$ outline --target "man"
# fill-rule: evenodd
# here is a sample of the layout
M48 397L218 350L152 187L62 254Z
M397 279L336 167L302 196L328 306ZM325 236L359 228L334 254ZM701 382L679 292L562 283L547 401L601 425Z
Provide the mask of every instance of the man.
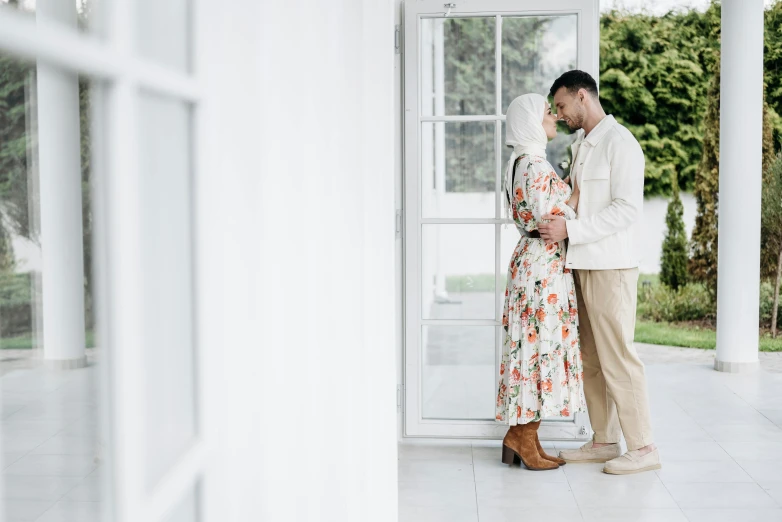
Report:
M576 450L560 451L560 457L568 462L605 462L604 472L612 474L629 474L661 468L659 453L653 442L644 367L633 346L637 297L638 257L635 251L636 227L642 213L645 159L640 146L631 133L603 110L599 100L596 82L589 74L575 69L564 74L554 82L551 91L559 118L579 134L572 147L573 159L570 178L578 197L577 219L568 221L555 215L542 216L549 222L538 225L541 236L547 243L568 239L567 267L575 271L586 401L594 433L593 440ZM619 443L622 432L629 450L622 456Z

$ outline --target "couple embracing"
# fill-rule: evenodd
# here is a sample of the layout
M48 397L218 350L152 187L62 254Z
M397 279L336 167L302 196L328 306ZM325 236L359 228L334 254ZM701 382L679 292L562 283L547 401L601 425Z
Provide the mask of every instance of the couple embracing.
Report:
M504 197L521 237L510 260L503 317L504 343L495 420L510 425L503 442L502 461L511 465L519 461L531 470L551 470L566 463L603 462L605 474L628 474L660 469L660 456L653 441L644 367L633 346L637 295L638 261L634 246L643 203L644 155L635 137L601 108L595 80L588 74L578 70L565 73L551 87L556 116L543 95L529 94L518 97L508 107L506 121L506 144L514 148L507 168ZM558 456L547 455L538 441L540 420L565 417L587 410L594 433L592 440L577 450L561 451ZM564 121L576 133L569 179L561 180L545 157L547 141L556 137L556 120ZM620 438L624 435L628 451L621 455Z

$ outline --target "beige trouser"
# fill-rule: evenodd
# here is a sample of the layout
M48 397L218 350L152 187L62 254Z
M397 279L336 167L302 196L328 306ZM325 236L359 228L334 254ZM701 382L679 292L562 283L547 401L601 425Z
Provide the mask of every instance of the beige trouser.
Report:
M584 370L584 388L590 421L595 434L594 441L600 443L618 443L623 432L629 451L640 448L653 443L644 366L633 346L636 313L638 269L619 270L575 270L582 358Z

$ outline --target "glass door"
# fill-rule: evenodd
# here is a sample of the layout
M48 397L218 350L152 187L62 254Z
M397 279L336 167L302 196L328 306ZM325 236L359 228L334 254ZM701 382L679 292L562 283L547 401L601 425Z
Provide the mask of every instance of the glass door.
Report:
M501 174L512 150L504 146L504 111L515 96L532 92L547 95L551 83L565 71L578 68L597 74L598 1L568 0L528 3L519 11L519 2L500 1L452 3L425 1L405 4L405 406L405 436L500 438L507 428L493 421L502 341L501 322L507 264L519 237L514 225L501 217ZM566 420L544 423L540 436L551 439L582 438L587 432L585 415ZM563 132L549 144L548 157L556 169L567 157L574 137Z

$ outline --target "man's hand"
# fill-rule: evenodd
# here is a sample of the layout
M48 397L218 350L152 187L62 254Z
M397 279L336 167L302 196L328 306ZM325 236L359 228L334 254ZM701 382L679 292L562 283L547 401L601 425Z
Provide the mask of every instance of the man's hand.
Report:
M566 221L563 217L550 214L542 215L542 220L547 222L540 222L538 225L538 229L546 245L564 240L568 237L566 223Z

